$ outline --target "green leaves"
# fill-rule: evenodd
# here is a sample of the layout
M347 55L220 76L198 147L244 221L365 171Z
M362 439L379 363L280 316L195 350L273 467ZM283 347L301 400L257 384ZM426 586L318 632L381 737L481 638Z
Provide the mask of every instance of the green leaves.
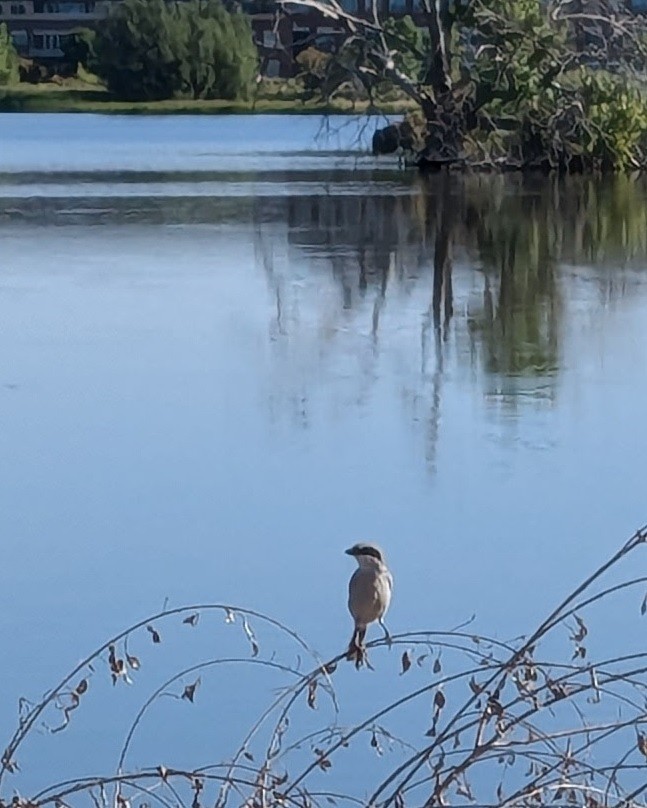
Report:
M18 55L9 34L6 24L2 23L0 26L0 87L7 86L18 82L19 78L19 64Z
M90 44L86 56L87 66L105 82L109 90L120 100L137 101L161 100L183 95L195 98L217 98L234 99L246 95L257 72L257 52L248 18L240 13L229 13L218 0L175 2L168 3L163 0L125 0L116 6Z

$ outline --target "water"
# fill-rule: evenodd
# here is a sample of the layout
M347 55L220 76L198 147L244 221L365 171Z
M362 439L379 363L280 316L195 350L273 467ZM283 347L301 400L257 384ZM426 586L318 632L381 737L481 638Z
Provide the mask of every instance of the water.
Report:
M19 695L35 699L90 650L123 627L170 604L222 602L255 608L291 625L326 658L339 650L350 632L344 590L353 566L342 550L358 539L376 539L386 548L397 585L389 620L391 631L451 628L475 613L478 630L505 640L527 631L646 518L644 480L647 343L647 195L644 181L499 177L416 177L360 152L371 132L347 120L285 117L165 118L0 115L0 531L1 539L0 642L6 660L0 678L0 726L9 737ZM109 770L135 707L184 659L250 651L242 632L204 618L195 630L165 629L159 650L145 634L136 640L136 654L146 660L139 684L117 695L101 689L60 736L37 735L20 756L24 788L74 774ZM204 703L218 702L196 730L189 704L166 700L133 749L135 764L157 765L176 754L188 764L215 759L277 685L251 672L219 672L220 703L203 678ZM596 637L623 646L641 642L640 592L622 602L628 613L604 609L595 615ZM358 715L367 703L365 677L342 672ZM380 663L399 672L398 651Z

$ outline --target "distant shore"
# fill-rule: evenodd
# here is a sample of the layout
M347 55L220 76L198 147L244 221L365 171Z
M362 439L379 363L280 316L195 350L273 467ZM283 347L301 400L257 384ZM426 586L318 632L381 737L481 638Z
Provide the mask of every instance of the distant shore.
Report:
M356 101L341 97L324 104L320 99L305 100L294 81L265 80L248 100L197 100L181 98L158 101L133 102L116 100L102 87L70 79L58 83L50 82L38 84L23 83L0 91L0 112L87 113L122 114L198 114L203 115L226 114L366 114L371 111L367 101ZM381 102L380 112L388 114L403 114L410 106L403 100Z

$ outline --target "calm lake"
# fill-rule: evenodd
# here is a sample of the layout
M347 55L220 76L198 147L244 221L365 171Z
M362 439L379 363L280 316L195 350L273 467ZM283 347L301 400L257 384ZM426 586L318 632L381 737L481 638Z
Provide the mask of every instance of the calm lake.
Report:
M397 584L388 621L391 632L451 628L475 615L479 631L506 640L528 631L647 518L647 182L637 179L418 176L364 154L376 122L311 117L116 117L0 114L0 480L0 748L14 731L19 697L36 700L91 650L121 629L169 605L231 603L264 612L291 626L325 658L341 651L351 632L345 589L354 564L342 551L357 540L375 540L384 547ZM214 616L154 646L144 633L132 646L143 666L132 688L98 684L65 732L52 736L41 728L18 756L23 771L4 782L28 790L67 776L114 770L121 741L139 704L185 660L250 651L243 634ZM236 669L201 678L206 712L195 729L196 706L168 699L136 738L132 765L214 759L239 736L281 681ZM631 620L612 610L596 614L596 636L623 642L645 637L638 594L627 599ZM343 672L360 710L371 672ZM399 652L379 658L398 672Z

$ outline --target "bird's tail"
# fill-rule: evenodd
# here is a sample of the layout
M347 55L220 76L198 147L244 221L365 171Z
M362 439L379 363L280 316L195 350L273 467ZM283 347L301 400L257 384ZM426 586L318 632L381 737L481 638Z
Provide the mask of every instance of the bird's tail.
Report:
M366 660L366 649L364 643L366 632L366 626L356 626L350 641L347 653L347 660L354 661L356 669L359 669Z

